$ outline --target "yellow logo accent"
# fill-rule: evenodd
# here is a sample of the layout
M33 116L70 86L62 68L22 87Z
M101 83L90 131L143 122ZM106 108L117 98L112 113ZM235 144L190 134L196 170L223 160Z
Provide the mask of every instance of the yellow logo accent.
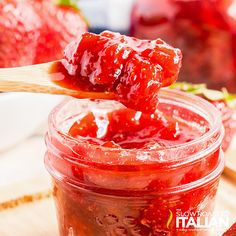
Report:
M171 210L169 210L170 215L169 216L167 223L167 225L166 225L169 230L169 228L170 224L173 218L173 214Z

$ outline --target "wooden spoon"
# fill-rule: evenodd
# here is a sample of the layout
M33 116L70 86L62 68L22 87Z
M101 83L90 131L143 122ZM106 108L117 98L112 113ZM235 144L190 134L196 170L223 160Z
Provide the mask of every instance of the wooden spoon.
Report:
M27 92L40 93L55 94L59 94L73 96L79 98L93 98L106 99L110 99L114 98L114 94L107 92L91 92L78 90L74 90L61 87L51 81L52 75L49 73L50 69L54 64L60 61L55 61L47 63L27 66L11 68L0 68L0 92Z

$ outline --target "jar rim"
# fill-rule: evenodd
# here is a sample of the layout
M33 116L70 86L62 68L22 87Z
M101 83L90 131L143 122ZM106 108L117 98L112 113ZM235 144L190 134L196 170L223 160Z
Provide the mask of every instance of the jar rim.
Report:
M200 110L206 114L203 114L212 120L208 121L211 126L209 130L202 135L193 140L186 143L183 143L166 147L159 147L151 150L147 149L129 149L111 148L89 143L90 148L99 149L105 152L125 152L128 154L143 153L154 154L158 152L162 152L171 151L175 152L185 148L191 147L205 142L213 137L218 133L219 134L215 142L211 146L204 149L204 152L210 153L215 150L221 145L224 135L224 129L222 124L221 115L215 106L210 103L204 99L197 96L173 89L164 88L160 90L159 97L159 102L166 100L173 102L173 97L178 101L174 101L178 104L184 105L184 107L189 107L190 104L193 109L192 109L197 115ZM80 144L84 143L84 140L80 140L77 138L75 138L66 133L61 131L57 126L56 121L56 117L60 110L76 98L67 98L55 107L51 112L48 119L49 125L49 129L53 130L58 135L71 142L75 144ZM189 159L183 160L179 159L169 160L161 160L162 163L168 162L169 163L176 162L176 166L181 160L181 164L185 164L193 161L198 159L202 157L202 151L196 153Z

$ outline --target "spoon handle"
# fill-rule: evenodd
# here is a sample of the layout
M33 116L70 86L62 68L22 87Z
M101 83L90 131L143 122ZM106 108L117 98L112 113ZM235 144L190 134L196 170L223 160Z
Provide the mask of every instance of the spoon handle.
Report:
M59 62L57 61L46 63L20 67L10 68L0 68L0 92L25 92L38 93L57 94L73 96L79 98L89 98L108 99L112 99L115 95L111 93L101 92L91 92L76 90L69 89L61 87L51 81L51 76L49 70L53 64Z

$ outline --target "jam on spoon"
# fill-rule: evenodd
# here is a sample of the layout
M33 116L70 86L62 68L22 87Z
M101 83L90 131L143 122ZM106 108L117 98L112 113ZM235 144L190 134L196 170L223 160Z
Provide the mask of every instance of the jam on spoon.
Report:
M84 33L78 40L71 43L66 47L64 54L64 59L48 63L22 67L0 69L0 92L32 92L71 95L78 98L111 99L117 100L130 108L148 113L152 113L156 110L158 103L158 91L163 87L169 86L177 79L181 65L181 61L182 55L179 49L173 48L160 39L154 40L141 40L106 31L99 35L88 33Z
M90 33L84 33L79 40L72 42L66 47L63 60L55 64L51 69L52 79L56 84L70 89L88 91L113 93L115 99L119 101L128 107L133 109L150 113L156 110L158 102L158 92L160 88L168 86L175 82L178 76L181 65L182 54L180 50L172 47L160 39L154 40L141 40L107 31L105 31L98 35Z

